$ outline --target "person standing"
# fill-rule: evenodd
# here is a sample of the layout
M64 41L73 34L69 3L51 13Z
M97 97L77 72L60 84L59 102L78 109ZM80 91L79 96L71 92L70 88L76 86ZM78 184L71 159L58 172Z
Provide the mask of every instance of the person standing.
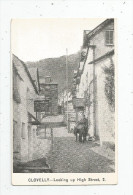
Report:
M84 129L83 140L86 141L86 137L88 133L88 121L86 117L85 118L85 113L83 117Z

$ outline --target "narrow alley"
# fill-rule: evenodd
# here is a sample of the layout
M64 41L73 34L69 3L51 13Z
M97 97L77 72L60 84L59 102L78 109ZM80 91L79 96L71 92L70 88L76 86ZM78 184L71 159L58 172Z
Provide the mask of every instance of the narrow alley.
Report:
M53 129L53 146L50 151L47 158L48 158L48 162L52 170L52 172L57 173L98 173L107 172L109 173L114 172L114 151L108 148L104 147L99 147L99 143L97 142L86 141L85 143L76 142L76 141L75 137L73 133L68 133L66 127L57 127ZM56 118L56 121L61 118L61 116ZM44 120L46 121L49 119L47 118Z

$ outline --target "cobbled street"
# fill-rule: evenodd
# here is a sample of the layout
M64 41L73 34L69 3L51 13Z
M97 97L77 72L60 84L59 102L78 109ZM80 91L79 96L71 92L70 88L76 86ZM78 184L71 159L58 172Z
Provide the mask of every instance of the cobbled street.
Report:
M48 156L48 161L51 167L53 173L93 173L114 172L114 151L111 149L104 147L100 147L99 143L97 142L92 142L88 141L84 143L80 143L75 141L75 137L72 133L68 133L66 127L60 127L58 128L54 128L54 135L53 146Z

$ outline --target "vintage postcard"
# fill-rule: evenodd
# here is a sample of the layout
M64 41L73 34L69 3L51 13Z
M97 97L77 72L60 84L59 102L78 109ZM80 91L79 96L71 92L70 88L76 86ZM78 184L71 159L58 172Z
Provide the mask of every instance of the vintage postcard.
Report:
M11 19L11 60L12 88L11 104L12 106L12 122L11 126L12 134L12 185L70 185L115 184L118 182L117 175L117 63L116 59L117 47L117 38L116 34L117 28L116 19L112 18L44 18L40 19Z

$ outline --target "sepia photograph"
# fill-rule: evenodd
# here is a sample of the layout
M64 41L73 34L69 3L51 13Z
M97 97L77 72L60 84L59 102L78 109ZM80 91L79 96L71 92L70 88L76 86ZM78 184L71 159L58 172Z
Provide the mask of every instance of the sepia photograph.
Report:
M133 4L133 0L120 0L116 1L96 0L77 1L69 0L26 0L0 0L0 118L0 195L27 195L31 194L48 195L129 195L133 195L133 177L132 173L133 167L133 77L133 14L132 10Z
M13 174L20 173L20 174L43 173L43 177L49 174L55 181L54 173L78 173L80 178L80 173L94 173L105 174L116 173L116 133L117 129L116 122L116 108L115 104L116 100L116 81L115 77L116 73L115 44L115 18L62 18L58 19L56 18L46 19L12 19L11 24L11 43L12 85L12 154ZM97 183L100 178L96 177ZM87 181L92 181L89 177Z

